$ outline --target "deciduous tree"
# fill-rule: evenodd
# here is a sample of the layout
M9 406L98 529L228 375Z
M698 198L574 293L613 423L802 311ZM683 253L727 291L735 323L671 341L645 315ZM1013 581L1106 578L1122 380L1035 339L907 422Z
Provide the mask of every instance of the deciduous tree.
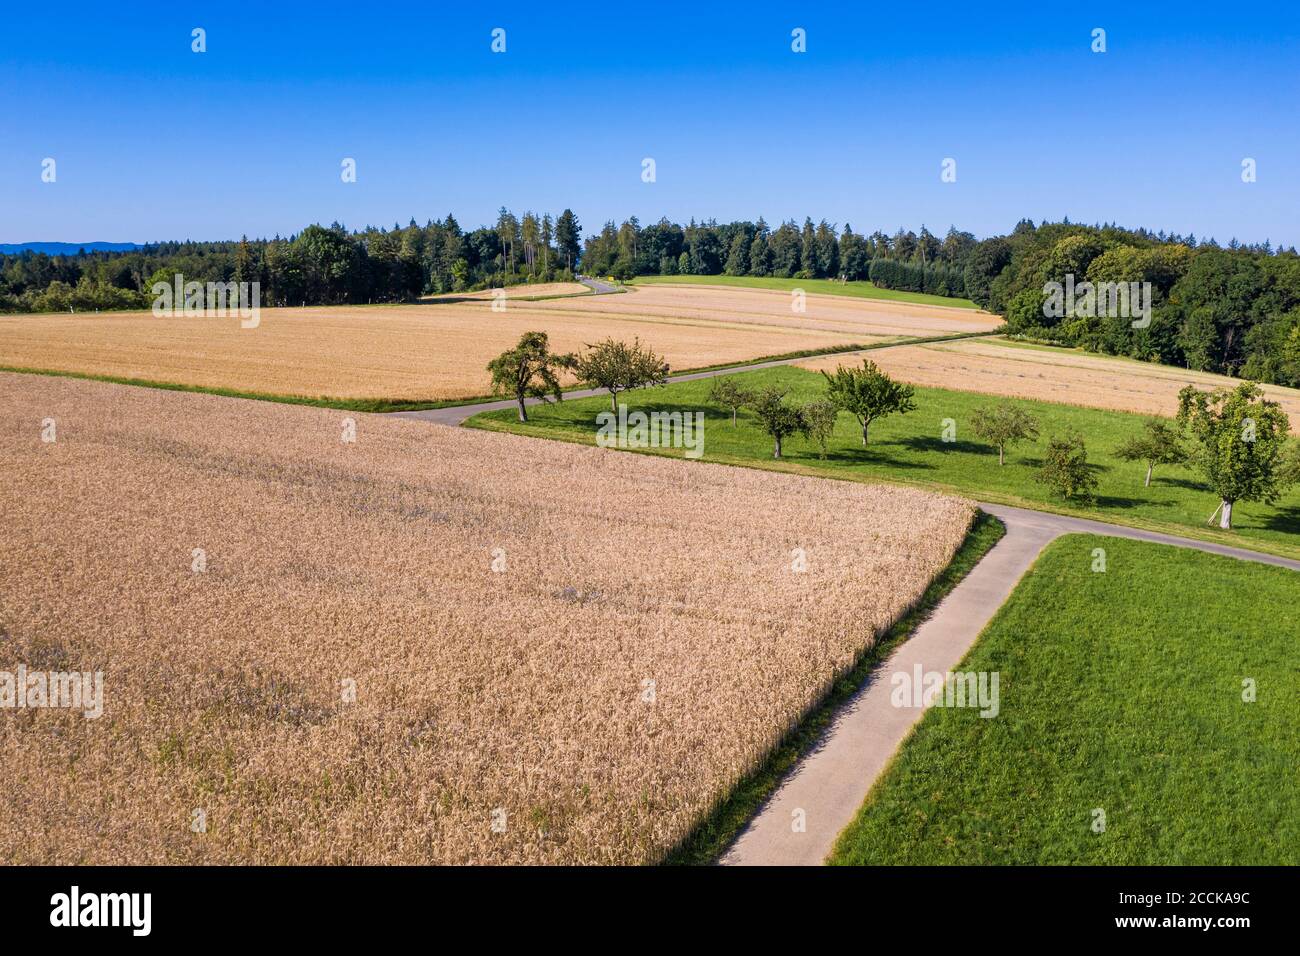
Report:
M838 366L833 375L822 371L828 383L828 399L838 407L854 415L860 425L863 447L868 444L870 426L873 421L893 413L905 413L916 408L912 386L895 382L872 362L864 358L862 369Z
M712 402L728 408L732 414L732 424L735 428L738 410L752 402L755 396L752 390L746 389L739 385L736 379L729 377L716 377L712 380L708 398Z
M669 371L669 365L664 359L641 345L638 337L631 345L609 338L597 344L587 346L589 351L577 357L573 367L579 380L593 388L606 390L610 393L612 410L617 413L617 394L621 391L665 384Z
M1178 429L1165 419L1149 419L1145 424L1143 432L1128 439L1116 449L1116 456L1127 461L1141 461L1147 464L1144 487L1149 487L1155 465L1181 463L1187 459L1187 451L1181 441Z
M487 365L494 393L511 395L517 402L520 422L527 422L526 399L532 397L548 400L562 401L562 393L557 372L574 367L575 359L573 355L552 353L549 349L548 337L545 332L526 332L521 337L516 347L501 354Z
M972 415L970 425L976 436L994 445L998 451L1000 467L1005 464L1005 450L1007 446L1023 440L1035 440L1038 436L1038 423L1032 416L1015 404L1008 402L1002 402L977 408Z
M796 433L808 434L808 425L801 409L787 404L784 400L786 391L770 386L761 391L754 400L752 407L763 429L774 441L774 458L781 459L782 443L785 438Z
M833 402L821 400L803 405L802 412L808 435L818 445L820 458L824 460L827 456L829 443L834 431L839 409Z
M1086 448L1082 436L1074 431L1064 436L1053 437L1049 441L1043 464L1037 475L1037 479L1050 487L1067 500L1074 499L1087 503L1093 500L1098 482L1088 465Z
M1233 507L1237 501L1274 501L1286 482L1281 458L1289 433L1289 420L1279 403L1265 399L1259 386L1251 382L1243 382L1234 388L1204 392L1188 385L1179 394L1178 422L1189 431L1194 441L1189 460L1206 479L1221 502L1209 520L1219 515L1221 528L1230 529Z

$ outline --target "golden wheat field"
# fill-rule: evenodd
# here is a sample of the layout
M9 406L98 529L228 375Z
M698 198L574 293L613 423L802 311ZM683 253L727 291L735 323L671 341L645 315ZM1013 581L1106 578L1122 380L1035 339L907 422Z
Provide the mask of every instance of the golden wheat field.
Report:
M483 395L491 388L486 363L530 330L547 331L558 351L572 351L608 337L641 340L666 358L674 369L709 366L804 350L870 343L903 335L930 335L991 321L967 310L836 300L843 297L809 296L807 313L792 313L787 293L758 290L685 289L649 287L626 293L508 304L504 311L494 312L489 301L430 303L406 306L351 306L262 310L257 328L242 328L237 318L156 318L149 312L58 315L0 316L0 365L104 375L207 387L311 397L441 400Z
M1066 350L1027 348L987 339L896 347L872 352L869 357L883 369L902 380L918 385L1171 417L1177 412L1177 394L1188 383L1202 389L1230 387L1240 381L1224 376L1173 367ZM1265 384L1266 397L1280 402L1290 417L1293 431L1300 431L1300 390ZM799 363L804 368L832 370L844 357L826 356Z
M931 493L686 462L375 416L31 375L0 374L0 511L0 669L103 672L103 715L95 720L67 710L0 709L0 758L6 781L0 808L0 863L643 863L659 859L748 771L879 631L911 604L957 549L973 513L968 503ZM796 549L804 549L808 570L795 572Z

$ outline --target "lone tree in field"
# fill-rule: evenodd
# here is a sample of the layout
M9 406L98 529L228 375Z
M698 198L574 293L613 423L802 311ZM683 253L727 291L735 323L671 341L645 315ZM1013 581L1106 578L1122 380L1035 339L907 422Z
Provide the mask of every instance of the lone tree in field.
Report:
M589 351L577 357L574 367L577 377L590 388L607 390L611 397L611 409L617 414L617 392L645 387L665 385L670 368L665 360L641 345L637 337L631 345L609 338L597 344L587 346Z
M1147 466L1144 487L1149 487L1155 465L1183 463L1187 458L1187 450L1182 444L1178 430L1165 419L1150 419L1145 423L1144 432L1131 438L1116 448L1116 456L1123 460L1145 462Z
M838 407L831 402L823 400L810 403L803 406L802 413L808 436L818 444L819 456L823 460L827 457L829 442L832 436L839 411Z
M1098 481L1088 466L1086 448L1082 437L1078 433L1072 432L1065 436L1050 438L1042 466L1037 475L1037 480L1049 486L1067 500L1076 499L1087 504L1093 500Z
M767 387L758 394L752 403L752 407L764 431L774 439L774 458L781 458L782 443L784 438L797 432L804 434L808 434L808 426L801 409L786 404L784 400L785 392L774 387Z
M752 403L755 397L755 392L741 387L733 377L716 377L712 379L708 397L709 401L727 408L731 411L733 428L735 428L738 410Z
M525 332L514 349L502 353L486 365L491 377L493 393L513 396L518 404L519 422L528 422L525 398L534 397L549 401L552 395L555 401L562 401L561 387L556 372L574 367L575 359L571 354L557 354L550 352L546 332Z
M1263 501L1272 504L1291 476L1283 458L1288 440L1289 420L1279 403L1265 399L1259 386L1251 382L1243 382L1234 388L1203 392L1188 385L1179 394L1178 422L1190 431L1194 444L1188 460L1206 479L1220 499L1220 505L1206 522L1211 523L1217 514L1221 528L1230 530L1233 506L1238 501Z
M911 386L895 382L872 362L864 359L862 369L838 366L833 376L823 370L829 386L828 399L839 408L849 412L856 418L861 428L862 443L864 447L868 444L869 426L877 419L892 413L905 413L915 409L914 390Z
M1035 440L1038 436L1038 421L1020 407L1008 402L1003 402L992 405L979 407L972 414L971 427L976 436L995 446L998 450L999 467L1005 464L1005 450L1010 445L1023 440Z

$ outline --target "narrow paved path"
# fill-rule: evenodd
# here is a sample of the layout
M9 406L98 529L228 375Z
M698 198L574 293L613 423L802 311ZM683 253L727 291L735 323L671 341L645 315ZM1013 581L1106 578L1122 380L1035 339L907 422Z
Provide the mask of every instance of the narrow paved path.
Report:
M1160 533L1001 505L982 503L978 506L1003 521L1008 532L921 625L844 705L816 747L795 767L721 859L727 865L816 865L824 862L840 832L851 822L866 796L923 711L892 706L890 677L897 672L913 672L915 667L945 673L955 668L1045 546L1061 534L1077 532L1114 536L1188 548L1299 570L1300 561ZM793 823L800 810L805 829L796 833Z

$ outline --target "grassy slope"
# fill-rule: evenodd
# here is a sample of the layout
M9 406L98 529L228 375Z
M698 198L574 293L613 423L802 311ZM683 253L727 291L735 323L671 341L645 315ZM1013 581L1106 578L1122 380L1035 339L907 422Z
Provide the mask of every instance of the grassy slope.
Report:
M1300 764L1300 702L1295 643L1300 634L1300 579L1296 572L1142 542L1078 535L1060 539L1046 550L959 668L1000 673L1000 715L984 720L973 710L933 708L925 715L841 838L830 862L908 864L1300 864L1300 793L1295 770ZM1095 546L1106 549L1107 572L1091 571ZM1242 702L1243 678L1257 681L1257 701ZM1105 833L1091 831L1094 807L1105 811Z
M772 443L758 428L751 414L742 411L738 428L731 428L729 413L707 404L708 380L634 393L627 401L632 409L697 409L706 411L705 459L859 480L886 480L955 492L990 501L1087 516L1095 519L1155 529L1300 557L1300 488L1293 489L1274 506L1244 502L1234 509L1235 530L1225 534L1204 524L1218 502L1191 471L1175 467L1157 468L1151 488L1143 488L1144 466L1115 459L1113 449L1142 428L1143 416L1038 402L1019 401L1039 418L1043 439L1009 449L1006 467L998 467L996 453L973 438L966 425L974 408L997 400L968 392L917 388L917 411L874 423L869 449L861 449L856 424L846 413L840 417L827 460L820 460L813 445L800 437L787 441L783 461L771 461ZM1046 437L1074 427L1084 435L1100 484L1096 507L1071 506L1034 480ZM596 413L610 407L607 398L574 400L533 410L527 426L510 421L512 413L489 413L470 420L476 426L592 443ZM822 375L797 368L779 368L737 374L749 388L773 383L788 388L791 402L807 402L825 393ZM956 422L956 442L941 441L942 421L949 418Z
M808 293L825 294L975 309L977 305L968 299L879 288L869 281L841 282L825 279L793 279L783 278L715 275L676 275L672 276L642 276L634 280L634 284L706 285L754 288L787 291L799 288Z
M1005 529L997 519L979 512L966 539L946 569L933 580L914 608L867 649L852 668L839 678L823 700L788 734L763 765L742 781L732 792L664 862L673 865L702 865L714 862L734 839L788 772L816 743L838 710L862 684L892 649L911 635L943 597L947 595L1003 536Z

